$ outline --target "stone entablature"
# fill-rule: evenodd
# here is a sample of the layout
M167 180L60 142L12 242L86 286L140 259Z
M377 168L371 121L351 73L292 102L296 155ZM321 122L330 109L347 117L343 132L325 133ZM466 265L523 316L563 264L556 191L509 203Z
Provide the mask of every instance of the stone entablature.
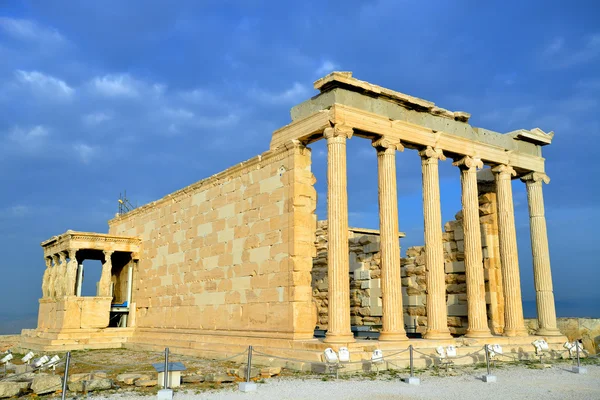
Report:
M68 252L71 250L83 250L85 249L92 250L128 252L137 255L139 252L141 242L139 238L134 237L87 232L82 232L69 230L61 235L51 237L51 238L41 243L44 251L44 257L51 257L62 252Z

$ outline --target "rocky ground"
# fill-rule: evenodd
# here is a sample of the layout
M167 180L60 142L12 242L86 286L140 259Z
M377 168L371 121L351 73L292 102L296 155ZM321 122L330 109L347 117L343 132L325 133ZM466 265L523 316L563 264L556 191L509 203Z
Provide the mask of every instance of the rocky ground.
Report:
M258 393L241 393L236 390L245 375L245 354L226 361L213 361L183 356L171 355L170 362L183 362L187 369L182 374L182 386L176 390L176 399L232 399L244 397L275 399L360 399L368 397L372 399L427 399L448 398L477 399L484 398L537 399L600 399L600 359L587 359L583 361L588 369L588 375L578 375L570 372L570 360L554 361L544 366L538 362L499 363L493 373L498 376L498 384L485 384L480 380L485 371L484 365L461 366L448 370L433 368L416 372L423 383L419 386L409 386L399 380L407 376L407 370L383 371L379 373L340 373L339 380L331 375L320 375L295 372L267 366L252 367L251 375L258 384ZM157 375L151 363L162 363L165 356L161 353L137 352L121 349L110 350L76 351L72 352L67 399L79 398L106 399L139 399L155 397L158 390ZM24 372L26 366L18 365L22 355L14 353L14 367L9 370L8 381L0 379L0 398L35 395L45 398L58 398L62 386L63 366L59 366L56 371Z

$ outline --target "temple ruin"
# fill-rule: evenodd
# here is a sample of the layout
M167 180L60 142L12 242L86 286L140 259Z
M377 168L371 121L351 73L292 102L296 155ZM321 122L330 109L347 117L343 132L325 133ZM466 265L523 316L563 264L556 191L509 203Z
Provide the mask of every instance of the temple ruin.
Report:
M548 181L541 147L550 144L554 133L523 129L503 134L469 125L469 113L438 108L434 103L355 79L350 72L334 72L314 82L319 94L291 109L292 122L273 133L269 150L226 170L110 220L108 234L69 231L43 242L45 264L37 329L23 330L21 347L44 350L123 347L161 351L167 341L172 352L199 355L231 354L251 345L270 349L269 353L317 361L326 347L348 346L353 357L368 358L374 346L387 351L415 346L427 352L442 344L473 345L493 342L515 349L533 342L524 325L519 268L518 258L511 181L518 179L526 185L529 208L539 335L556 347L566 340L557 329L542 187ZM372 147L378 162L380 227L375 231L348 227L346 141L352 138ZM424 246L407 250L405 259L400 257L399 233L396 170L397 152L417 150L421 158L423 186ZM462 207L455 221L441 222L438 163L445 160L461 171ZM327 141L327 221L316 223L316 196L309 144L319 140ZM80 287L86 258L104 262L96 296L81 296ZM366 341L354 336L355 326L378 331L378 339ZM422 339L406 333L411 325L422 334ZM315 336L315 329L327 330L324 338Z

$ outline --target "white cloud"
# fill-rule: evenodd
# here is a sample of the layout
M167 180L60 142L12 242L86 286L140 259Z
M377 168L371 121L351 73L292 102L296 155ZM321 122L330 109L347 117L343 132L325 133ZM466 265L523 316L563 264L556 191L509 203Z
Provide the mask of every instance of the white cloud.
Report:
M322 62L322 64L317 68L316 72L315 70L316 75L323 76L339 68L339 66L333 62L329 60L326 60Z
M112 97L137 97L139 94L137 88L137 82L127 74L118 74L114 75L110 74L101 77L97 77L92 80L92 85L97 92L105 96Z
M47 44L51 42L54 43L61 43L65 42L65 39L56 29L43 27L39 25L34 21L23 19L19 19L4 17L0 17L0 29L12 37L20 40L24 40Z
M73 144L73 149L77 154L79 158L82 163L87 164L94 158L97 153L97 148L83 143Z
M101 123L112 119L113 118L112 114L103 112L93 112L95 113L90 113L83 116L82 119L85 124L90 125L96 125Z
M29 86L36 93L52 98L69 98L74 94L75 90L64 81L55 77L43 73L38 71L29 71L17 70L15 73L17 79L21 84Z
M0 217L6 217L10 218L21 217L25 216L31 213L31 211L32 211L30 207L22 204L18 204L13 206L12 206L4 208L5 209L0 209Z
M9 133L7 137L10 147L23 153L35 154L41 151L45 146L46 140L49 135L49 132L47 128L41 125L37 125L29 129L24 129L16 125Z
M283 104L297 103L307 99L310 95L310 91L305 85L295 82L291 87L281 92L271 92L263 90L255 90L251 91L251 96L262 102L274 104L285 103Z
M565 39L561 37L556 38L546 46L542 53L545 61L551 67L561 69L573 67L579 65L584 64L600 56L600 33L596 33L586 37L582 41L582 45L577 48L570 48L565 45Z

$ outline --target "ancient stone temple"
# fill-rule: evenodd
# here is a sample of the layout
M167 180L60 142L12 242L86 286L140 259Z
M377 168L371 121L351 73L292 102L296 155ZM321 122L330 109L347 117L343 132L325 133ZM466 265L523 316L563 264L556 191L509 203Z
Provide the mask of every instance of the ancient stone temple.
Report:
M352 78L351 72L334 72L315 82L319 94L291 109L292 122L273 133L268 151L156 201L110 219L108 234L67 231L42 243L46 264L37 330L23 330L21 347L45 350L120 347L161 350L167 342L172 351L200 355L231 354L253 344L266 352L317 362L326 347L348 346L353 357L368 358L375 345L384 351L407 348L411 343L427 352L440 344L498 343L516 349L532 342L524 325L519 268L534 268L539 328L536 334L559 346L565 339L557 330L543 199L543 183L548 183L541 149L552 142L553 133L523 129L503 134L469 125L469 113L443 109L430 102ZM346 141L359 140L371 147L378 164L380 229L375 232L348 227ZM417 151L421 158L423 186L424 247L409 249L401 260L398 221L407 210L398 209L395 159L400 151ZM519 265L511 182L518 179L527 186L534 265ZM453 163L461 177L462 208L455 221L441 224L438 166L440 162ZM315 180L311 170L311 142L327 141L327 222L317 224ZM96 297L81 296L80 287L86 258L104 262ZM379 339L366 341L354 337L353 326L379 325ZM415 320L422 339L407 339L407 328ZM477 171L484 169L492 180L484 191ZM314 337L316 327L328 330L324 338Z

